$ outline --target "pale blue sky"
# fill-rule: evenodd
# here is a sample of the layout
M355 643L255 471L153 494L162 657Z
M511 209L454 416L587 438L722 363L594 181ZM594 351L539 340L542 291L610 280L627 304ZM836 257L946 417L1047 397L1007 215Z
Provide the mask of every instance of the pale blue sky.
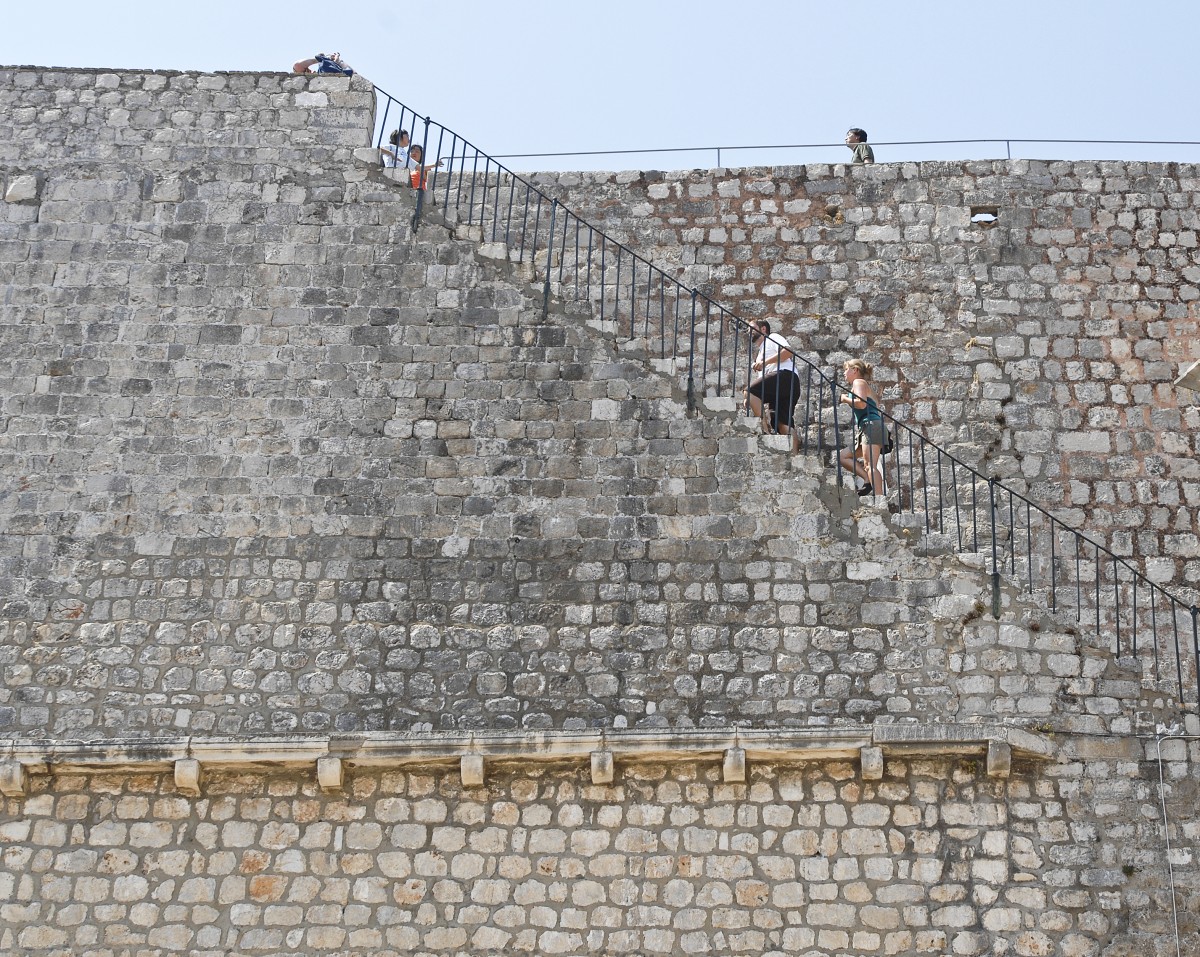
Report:
M1200 28L1200 4L1190 0L1022 0L877 2L614 0L601 2L530 0L383 3L229 0L173 4L140 0L58 0L49 4L10 4L0 36L0 64L192 70L287 70L296 58L335 50L370 80L494 154L750 144L839 143L850 125L867 129L873 142L998 137L1200 140L1190 44ZM516 169L675 169L717 165L710 153L510 161ZM1016 145L1013 156L1171 159L1200 162L1200 147ZM723 165L839 161L849 155L843 146L813 150L725 152ZM1004 143L935 147L877 147L878 160L1004 156Z

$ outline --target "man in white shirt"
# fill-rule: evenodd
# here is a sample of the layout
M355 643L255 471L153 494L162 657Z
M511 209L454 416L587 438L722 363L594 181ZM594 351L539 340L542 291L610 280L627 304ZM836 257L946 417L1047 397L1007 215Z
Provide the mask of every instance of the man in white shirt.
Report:
M799 397L800 385L793 354L785 337L779 334L772 334L769 322L764 319L753 321L754 343L760 347L751 368L755 374L744 393L746 408L762 421L764 431L788 435L792 430L794 406Z

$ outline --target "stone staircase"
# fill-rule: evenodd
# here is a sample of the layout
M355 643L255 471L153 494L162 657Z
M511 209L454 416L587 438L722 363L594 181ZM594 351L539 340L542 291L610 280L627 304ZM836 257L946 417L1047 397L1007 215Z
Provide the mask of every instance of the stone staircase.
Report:
M898 543L924 559L951 558L982 584L982 591L964 608L976 643L1006 644L1012 641L1012 629L1017 626L1031 643L1041 626L1052 633L1035 641L1049 649L1070 646L1094 663L1081 665L1075 688L1093 687L1096 680L1125 682L1121 696L1126 710L1147 707L1143 692L1155 693L1158 709L1175 707L1170 681L1156 675L1155 662L1149 657L1114 657L1112 635L1075 618L1067 602L1060 597L1058 613L1050 613L1045 598L1029 583L1040 584L1043 571L1035 555L1032 572L1010 528L998 524L996 532L997 555L1002 573L998 589L992 589L992 524L987 520L986 485L976 485L975 520L969 521L972 484L959 481L959 519L947 507L941 521L913 509L908 487L893 488L888 494L859 498L844 474L840 483L833 462L837 438L830 421L822 428L810 425L806 438L807 455L793 455L790 436L762 434L760 422L741 413L735 397L718 393L722 372L713 369L702 384L691 414L716 422L727 421L736 434L750 440L757 454L782 457L796 476L816 480L819 497L836 520L853 524L876 519ZM668 380L676 402L686 402L688 359L681 356L662 356L662 344L649 337L624 335L619 322L611 317L612 295L605 302L606 317L599 318L600 296L576 298L574 283L551 280L546 304L548 314L576 321L606 342L621 359L641 363L649 373ZM505 270L512 280L524 284L527 297L536 301L545 294L544 265L490 236L486 226L460 223L454 211L426 204L422 229L443 229L454 238L474 243L476 256ZM1014 703L1011 715L1049 714L1053 706L1042 707L1043 695L1037 705ZM996 655L965 654L960 665L965 672L971 662L992 661ZM990 706L972 697L971 714L986 715ZM1072 719L1079 729L1096 729L1093 719ZM552 275L561 260L557 249L549 259ZM992 681L984 667L975 681L986 685ZM954 497L953 484L943 489L948 501ZM1114 670L1096 669L1102 659ZM1014 687L1015 679L993 679Z
M603 321L596 318L600 271L593 248L590 269L569 281L559 281L554 275L564 263L568 271L575 265L570 248L554 247L549 256L525 254L493 238L488 225L489 210L482 204L452 208L460 194L453 189L444 198L448 207L442 221L458 235L481 241L488 256L513 262L521 276L535 282L549 270L551 300L558 302L591 302L592 310L582 313L588 325L611 337L620 352L669 377L680 389L687 390L689 361L685 355L663 355L664 342L634 335L622 323L607 316ZM944 498L939 520L918 515L922 491L906 487L903 474L885 498L897 526L922 531L914 545L929 554L959 553L981 569L991 569L993 529L989 514L986 482L973 482L964 473L955 480L938 478ZM995 559L1004 579L1023 586L1025 593L1048 601L1049 555L1024 554L1024 529L1007 523L1003 498L996 500ZM692 368L698 407L707 413L739 416L741 426L757 433L759 424L740 415L739 403L729 392L728 354L725 367ZM808 426L806 450L816 449L830 460L840 440L829 419L822 428ZM721 328L710 326L698 330L695 353L712 355L727 347ZM779 436L759 435L759 447L781 453L789 451L789 439ZM492 209L505 209L510 197L519 205L522 190L501 184L499 201L492 204ZM1106 618L1106 609L1101 609L1101 629L1108 632L1115 651L1119 628ZM975 465L978 450L971 446L953 446L952 453ZM901 471L913 465L906 448L897 451ZM611 317L614 296L610 286L604 290L604 307ZM863 502L864 507L884 507L880 495ZM480 220L480 225L456 225L463 220ZM1085 626L1091 618L1083 610L1080 623ZM580 287L591 294L588 298L578 299ZM1154 616L1147 612L1145 626L1152 626ZM1196 664L1192 661L1187 675L1194 675ZM463 186L462 194L470 194L470 186ZM611 278L613 267L611 258L607 268ZM705 342L706 331L711 334L711 341Z

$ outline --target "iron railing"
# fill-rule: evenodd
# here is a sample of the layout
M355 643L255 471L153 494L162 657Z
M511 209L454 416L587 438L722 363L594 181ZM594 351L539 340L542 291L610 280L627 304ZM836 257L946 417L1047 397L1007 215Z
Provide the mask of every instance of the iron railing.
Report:
M833 162L849 162L845 143L791 143L787 144L722 145L688 147L646 148L512 154L498 154L495 159L560 159L577 157L626 156L634 155L651 156L664 156L680 154L713 154L716 168L723 165L723 154L757 151L797 151L830 150L838 151ZM1199 141L1124 140L1023 138L999 138L945 139L901 141L870 141L870 147L885 147L974 146L985 144L1003 144L1006 159L1013 159L1013 145L1145 146L1198 147ZM889 151L884 163L912 159L915 151L908 150ZM1052 159L1056 157L1039 156L1029 158ZM1172 161L1180 162L1179 156L1171 156Z
M436 163L418 194L413 224L418 229L428 196L457 227L466 226L478 240L498 244L509 261L542 278L542 312L548 313L555 291L562 299L591 301L602 327L613 333L626 350L637 349L661 370L682 378L689 414L702 402L724 399L734 409L756 378L753 325L606 234L452 130L419 115L377 87L383 105L376 145L390 128L403 129L407 117L422 145L425 163ZM930 546L981 554L991 581L991 614L1001 616L1001 579L1046 602L1050 611L1070 610L1081 624L1095 624L1094 647L1141 660L1144 676L1175 685L1181 704L1200 705L1200 611L1140 572L1129 560L1059 519L1020 492L991 477L883 411L893 451L882 457L880 489L891 511L912 516ZM848 417L838 412L846 389L809 359L796 354L795 412L788 440L797 452L830 455L839 496L845 493L841 452L857 445L858 435L852 428L848 447L841 435Z

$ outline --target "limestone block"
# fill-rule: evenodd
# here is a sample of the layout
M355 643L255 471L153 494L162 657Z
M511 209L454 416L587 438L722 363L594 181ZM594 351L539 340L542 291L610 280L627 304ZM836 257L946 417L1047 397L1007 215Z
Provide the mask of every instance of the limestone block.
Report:
M380 161L381 153L377 148L371 147L360 147L353 150L353 157L356 162L372 166L380 166Z
M863 780L882 780L884 771L884 758L882 748L876 747L865 747L860 749L860 755L861 775Z
M199 761L193 758L178 759L174 765L174 776L176 788L182 793L191 796L199 796L201 792L200 784L201 774L201 766Z
M0 793L8 797L22 797L28 792L28 773L24 766L18 761L1 761L0 766Z
M319 787L327 791L338 791L343 787L344 773L343 762L337 757L323 757L317 759L317 775Z
M5 202L12 203L28 203L37 201L39 192L39 181L37 175L22 175L13 178L4 195Z
M485 761L482 755L474 754L470 754L461 756L460 763L460 774L463 787L475 787L482 786L484 782Z
M988 744L986 773L989 777L1008 778L1011 770L1011 747L1008 743L997 741L990 741Z
M725 783L744 783L747 779L747 772L746 753L744 749L739 747L726 749L724 756L722 768L722 778Z
M504 243L496 242L490 242L479 245L477 252L481 257L498 260L503 260L507 259L508 249Z
M590 757L591 765L591 777L593 784L612 784L615 774L615 767L612 751L601 750L592 752Z

